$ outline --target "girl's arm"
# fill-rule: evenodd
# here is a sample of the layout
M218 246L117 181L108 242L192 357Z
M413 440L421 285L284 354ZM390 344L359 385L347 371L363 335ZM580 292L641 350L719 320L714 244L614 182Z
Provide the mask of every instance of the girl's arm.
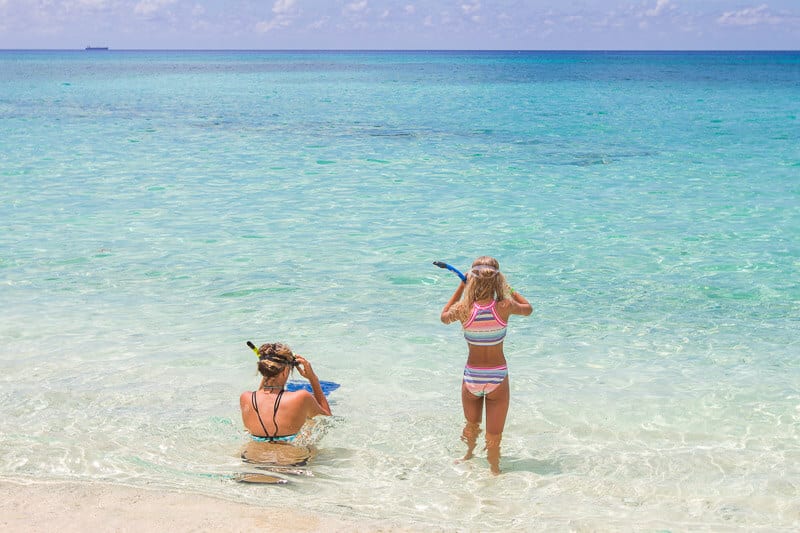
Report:
M297 368L300 375L308 380L312 387L313 395L308 395L306 402L307 418L311 418L320 414L331 416L331 411L328 401L323 392L319 379L307 359L299 355L295 354L295 359L299 364Z
M330 407L322 389L318 377L315 375L309 379L313 392L313 398L310 394L307 406L307 418L313 418L314 416L321 415L331 416L332 415Z
M532 307L525 297L524 297L518 292L510 289L511 293L510 302L510 314L516 314L526 316L530 315L532 312Z
M443 323L448 324L456 320L456 318L452 316L452 313L450 313L450 309L455 303L459 301L463 293L465 287L465 283L459 283L458 287L449 300L445 305L441 313L440 318Z

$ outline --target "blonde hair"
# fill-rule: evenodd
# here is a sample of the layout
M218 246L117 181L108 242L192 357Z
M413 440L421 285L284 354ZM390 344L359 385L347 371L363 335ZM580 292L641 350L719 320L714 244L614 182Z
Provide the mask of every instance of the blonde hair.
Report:
M452 316L463 322L468 320L472 309L473 303L480 300L493 299L499 302L509 298L509 288L504 275L500 272L499 263L495 258L488 256L481 256L474 260L468 273L466 285L462 299L451 307Z
M290 347L281 343L268 343L260 346L258 350L259 359L258 368L260 374L266 378L271 378L281 373L287 365L293 366L295 361L295 357Z

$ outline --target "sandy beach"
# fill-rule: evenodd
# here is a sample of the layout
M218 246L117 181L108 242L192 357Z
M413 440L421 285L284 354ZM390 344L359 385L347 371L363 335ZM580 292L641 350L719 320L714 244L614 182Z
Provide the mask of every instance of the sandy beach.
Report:
M178 532L216 531L235 532L262 531L334 532L343 531L387 531L392 530L366 521L353 521L294 510L264 508L198 495L137 488L101 483L43 483L27 484L5 481L0 483L0 531L46 532L55 528L64 533L92 531L117 532L163 531Z

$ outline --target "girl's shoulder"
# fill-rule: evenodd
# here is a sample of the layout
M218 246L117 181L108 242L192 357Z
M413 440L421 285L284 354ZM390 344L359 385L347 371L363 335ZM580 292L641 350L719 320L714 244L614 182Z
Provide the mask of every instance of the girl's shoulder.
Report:
M506 322L512 313L512 301L508 298L501 300L495 302L495 308L499 315L500 315Z
M292 391L285 391L283 395L284 400L288 400L292 403L297 402L304 402L309 398L313 398L313 394L304 388L300 388Z

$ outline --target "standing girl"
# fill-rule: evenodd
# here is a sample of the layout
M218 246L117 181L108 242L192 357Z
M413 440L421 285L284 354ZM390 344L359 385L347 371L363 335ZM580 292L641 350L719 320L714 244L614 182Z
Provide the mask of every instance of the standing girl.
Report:
M476 259L467 275L467 283L461 283L441 312L441 321L446 324L459 320L462 324L465 338L468 344L468 358L464 373L461 396L466 423L461 438L468 446L464 460L472 459L483 416L484 403L486 407L486 424L485 447L491 472L499 475L500 443L510 400L508 372L503 350L506 327L510 314L529 316L532 311L531 305L522 295L510 288L500 270L498 261L491 257L483 256Z

